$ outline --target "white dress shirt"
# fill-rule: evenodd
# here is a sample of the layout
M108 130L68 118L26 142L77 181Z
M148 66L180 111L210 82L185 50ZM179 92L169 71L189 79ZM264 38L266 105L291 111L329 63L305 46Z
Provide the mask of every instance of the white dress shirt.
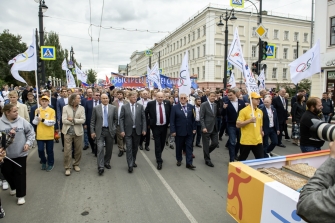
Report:
M162 111L163 115L163 124L160 123L160 111L159 113L160 106L157 100L156 103L156 125L160 126L161 125L165 125L166 123L166 118L165 111L164 100L161 104Z
M195 111L196 114L195 121L200 121L200 105L199 107L195 106L195 109L196 113Z
M269 126L270 128L274 127L273 114L272 109L270 108L266 108L269 119Z
M232 104L235 109L236 112L238 112L238 100L234 101L231 101Z
M124 103L123 104L123 99L122 101L118 100L117 101L119 106L118 111L118 124L119 126L119 121L121 109Z
M64 98L64 101L65 105L68 105L68 98Z
M106 106L107 116L107 120L108 118L108 105L103 105L102 103L102 107L101 105L102 109L103 123L105 123L104 120L105 122L104 117L104 109ZM107 122L108 124L108 119ZM105 127L105 126L104 125L104 127Z

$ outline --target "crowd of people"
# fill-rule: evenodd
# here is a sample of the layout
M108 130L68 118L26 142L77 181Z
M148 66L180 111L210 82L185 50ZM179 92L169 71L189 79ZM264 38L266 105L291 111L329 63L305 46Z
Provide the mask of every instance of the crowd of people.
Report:
M25 204L26 186L26 162L29 148L33 146L36 139L41 169L50 172L54 167L54 143L58 143L60 137L64 155L63 165L65 175L70 177L72 169L79 173L82 151L90 148L97 160L97 173L103 176L105 169L111 169L113 144L117 145L119 157L126 156L128 172L132 173L137 166L136 161L138 149L148 151L153 138L155 156L158 170L163 169L163 153L165 146L176 150L176 165L181 167L185 155L185 168L195 170L193 147L202 147L206 166L213 167L210 154L218 147L224 133L228 136L228 141L220 146L228 148L230 162L247 160L251 150L256 159L271 157L276 146L285 147L282 142L284 135L286 140L292 139L294 144L300 147L302 152L306 152L320 150L324 142L311 138L309 129L312 125L311 118L316 118L329 123L334 113L334 104L329 95L325 92L322 98L312 97L308 98L305 90L301 90L291 98L291 111L289 112L288 94L282 89L275 93L263 90L258 94L254 92L249 94L238 88L230 88L213 91L209 89L202 90L191 88L191 94L187 95L176 88L159 90L139 89L117 89L113 87L77 88L73 89L63 88L40 89L39 95L29 86L24 88L5 85L0 94L1 111L0 128L3 137L0 153L0 158L3 162L0 177L3 189L10 189L10 194L18 196L18 204ZM292 132L290 137L287 129L288 119L292 115ZM3 152L12 160L4 159Z

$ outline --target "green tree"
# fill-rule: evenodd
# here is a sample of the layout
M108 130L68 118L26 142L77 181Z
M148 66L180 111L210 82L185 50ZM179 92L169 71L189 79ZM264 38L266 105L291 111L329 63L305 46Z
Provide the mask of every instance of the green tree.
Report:
M90 69L85 72L87 75L87 80L88 84L92 84L96 82L97 78L97 72L92 69Z
M4 29L2 33L0 33L0 80L6 84L23 85L23 83L15 80L12 75L10 71L12 65L8 65L8 61L10 60L19 54L24 52L28 49L26 43L22 42L22 37L19 35L15 35L11 33L10 33L8 29ZM27 81L29 85L34 85L35 81L34 74L34 72L25 72L19 71L20 75Z

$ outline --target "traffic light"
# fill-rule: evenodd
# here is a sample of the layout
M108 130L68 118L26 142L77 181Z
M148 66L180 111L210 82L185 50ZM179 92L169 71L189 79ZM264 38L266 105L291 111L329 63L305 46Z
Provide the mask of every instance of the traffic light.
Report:
M42 62L40 58L37 58L37 73L39 78L43 77L42 76Z
M252 72L258 74L258 61L257 61L253 63L252 64Z
M261 60L266 60L267 56L267 52L268 44L266 41L261 41L261 47L260 45L261 49Z

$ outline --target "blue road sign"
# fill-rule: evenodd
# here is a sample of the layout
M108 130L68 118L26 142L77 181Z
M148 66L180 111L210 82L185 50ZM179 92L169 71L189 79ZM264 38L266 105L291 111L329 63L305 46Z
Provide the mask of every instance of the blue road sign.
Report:
M41 59L44 60L56 60L56 51L54 46L42 46L41 49Z

